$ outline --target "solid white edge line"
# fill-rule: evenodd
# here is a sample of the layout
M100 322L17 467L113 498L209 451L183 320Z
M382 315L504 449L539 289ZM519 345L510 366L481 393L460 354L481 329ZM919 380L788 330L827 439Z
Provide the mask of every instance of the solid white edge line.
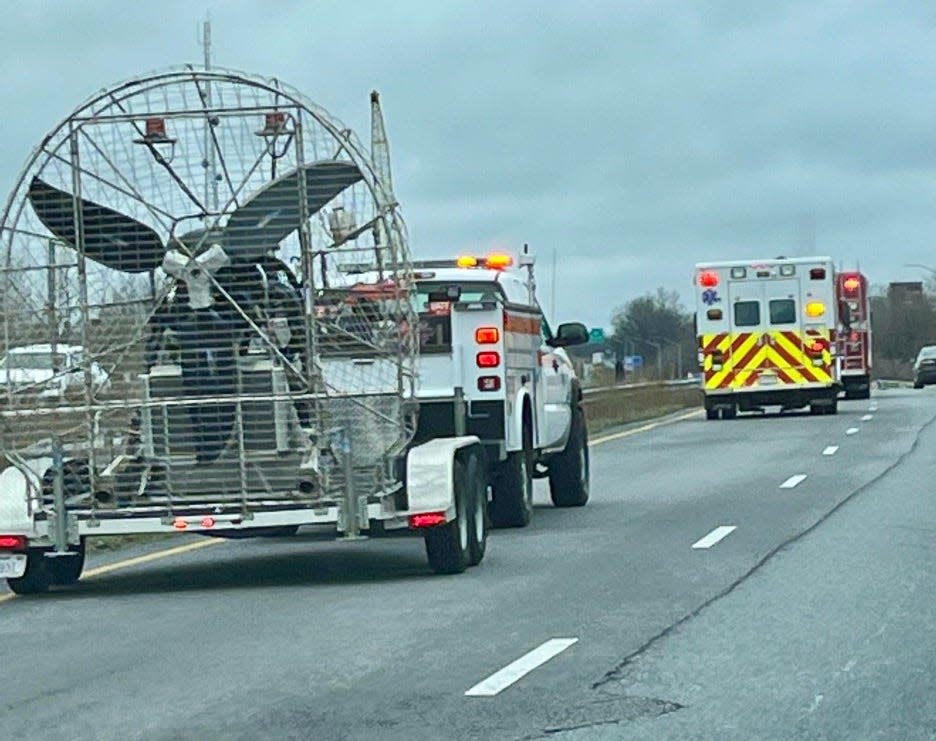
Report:
M822 455L827 456L831 456L835 454L838 450L840 446L828 446L822 451Z
M579 638L554 638L547 641L472 687L465 692L465 696L480 697L493 697L551 659L564 651L577 642Z
M736 526L719 526L690 546L694 549L707 549L719 542L736 529Z
M790 477L785 481L781 484L779 488L784 489L788 489L793 488L797 486L808 477L806 474L797 474Z
M848 428L845 432L846 435L853 435L859 432L858 428L852 427L854 428Z
M873 414L868 413L861 417L862 421L869 421L873 419Z

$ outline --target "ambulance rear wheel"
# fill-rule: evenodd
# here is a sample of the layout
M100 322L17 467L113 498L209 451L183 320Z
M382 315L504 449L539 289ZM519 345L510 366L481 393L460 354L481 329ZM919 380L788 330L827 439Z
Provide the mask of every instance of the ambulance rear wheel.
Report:
M533 465L532 432L526 424L523 430L523 449L510 453L505 461L498 468L492 486L493 496L489 512L492 526L498 528L517 527L525 527L531 520L533 508Z
M469 520L471 488L468 483L466 465L457 459L454 466L454 480L453 485L456 513L455 519L442 525L435 526L425 533L425 547L430 566L437 574L455 574L463 572L469 564L470 556L470 531Z
M549 483L551 499L555 507L573 507L584 506L589 498L589 483L590 477L587 426L584 411L579 407L573 409L572 426L565 449L551 460L549 466Z
M728 420L736 418L738 410L736 405L732 405L727 407L722 408L721 412L721 416L723 420Z

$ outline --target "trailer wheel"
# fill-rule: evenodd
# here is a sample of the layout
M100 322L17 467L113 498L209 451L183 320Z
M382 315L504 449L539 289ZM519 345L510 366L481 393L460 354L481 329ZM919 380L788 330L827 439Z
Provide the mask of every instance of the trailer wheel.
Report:
M52 574L46 562L43 550L30 548L27 552L27 566L23 577L7 579L7 584L11 591L20 595L38 594L46 592L52 583Z
M549 483L551 499L555 507L575 507L584 506L589 498L589 490L590 468L587 427L584 411L578 405L573 411L570 434L565 449L551 460L549 467Z
M490 517L492 525L497 528L514 527L525 527L531 520L533 508L533 470L532 431L528 425L523 426L523 450L510 453L505 461L500 465L493 482L493 497L490 510Z
M468 482L466 465L457 459L454 468L454 494L456 509L456 518L448 523L434 527L427 531L425 537L426 552L431 568L438 574L454 574L463 572L469 564L470 552L469 516L471 487Z
M469 453L466 469L467 480L471 492L469 514L469 566L477 565L482 561L486 552L488 529L487 494L488 486L486 468L484 462L477 453Z
M83 538L74 554L75 555L61 556L46 559L46 568L50 575L51 583L55 585L70 585L78 582L81 576L85 562L85 543Z
M706 420L719 420L719 412L717 408L705 408Z

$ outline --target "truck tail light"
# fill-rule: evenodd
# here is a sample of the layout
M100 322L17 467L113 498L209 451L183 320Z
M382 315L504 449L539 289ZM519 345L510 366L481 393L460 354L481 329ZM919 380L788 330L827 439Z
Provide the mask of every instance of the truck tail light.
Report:
M445 524L446 520L445 512L433 512L411 515L409 518L409 526L412 528L427 528Z
M0 535L0 550L23 551L27 549L28 543L27 538L22 535Z
M829 344L825 339L813 339L807 346L807 349L810 354L816 355L820 355L829 348Z
M496 344L500 338L500 332L498 328L494 327L478 327L475 332L476 344Z
M477 366L481 368L491 368L498 367L500 363L500 353L493 351L485 351L477 353L476 360Z
M486 392L495 392L500 390L501 386L501 380L499 376L483 376L478 378L477 385L479 391Z

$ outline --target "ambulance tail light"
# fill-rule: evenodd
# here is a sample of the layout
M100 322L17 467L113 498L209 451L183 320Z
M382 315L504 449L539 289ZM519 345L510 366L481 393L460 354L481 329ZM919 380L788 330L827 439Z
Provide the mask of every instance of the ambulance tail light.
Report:
M28 543L26 536L20 535L0 535L0 550L13 551L24 551L27 549Z
M810 279L815 280L824 280L826 277L826 272L825 268L813 268L809 270Z
M476 359L476 363L479 368L497 368L500 364L500 353L493 351L482 351L477 354Z
M478 378L477 385L479 391L484 392L496 392L500 390L501 386L501 378L498 376L482 376Z
M500 339L500 332L498 328L494 327L478 327L475 332L475 337L476 343L481 345L488 344L496 344Z

